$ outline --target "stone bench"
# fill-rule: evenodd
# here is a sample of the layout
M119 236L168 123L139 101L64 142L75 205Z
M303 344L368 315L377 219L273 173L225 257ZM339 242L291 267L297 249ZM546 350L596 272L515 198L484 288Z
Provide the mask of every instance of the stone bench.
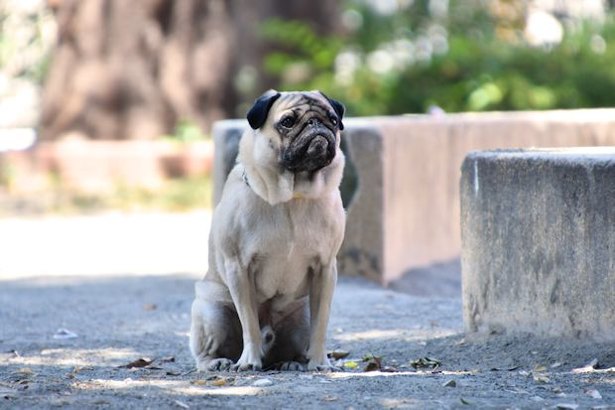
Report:
M459 181L461 164L467 153L473 150L513 147L579 146L615 145L615 109L469 114L450 114L438 116L421 115L346 119L343 140L350 170L344 178L342 190L347 206L348 218L346 238L339 256L340 271L345 274L366 276L383 284L388 284L411 270L458 260L461 252L459 205ZM244 119L217 122L213 132L215 140L214 175L215 198L218 198L227 175L234 163L239 139L247 123Z
M615 341L615 147L565 149L485 151L469 154L463 163L461 183L461 210L463 247L462 256L464 325L468 333L527 332L544 337L559 337L564 336Z

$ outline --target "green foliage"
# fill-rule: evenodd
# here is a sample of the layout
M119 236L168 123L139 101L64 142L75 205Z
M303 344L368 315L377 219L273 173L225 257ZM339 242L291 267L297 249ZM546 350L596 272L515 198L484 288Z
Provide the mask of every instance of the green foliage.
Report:
M427 0L416 0L407 7L390 14L376 13L364 0L346 2L346 11L360 17L360 26L343 37L319 37L305 23L274 20L264 25L263 33L281 48L266 58L265 71L279 79L282 89L320 89L346 103L350 116L427 112L434 105L448 112L498 110L540 110L547 109L615 106L615 17L609 15L601 25L582 23L567 26L563 40L558 45L530 46L524 40L517 19L511 22L490 15L478 0L451 0L447 16L437 15L430 11ZM508 30L508 36L501 36L503 26Z
M187 143L190 142L200 141L204 140L208 138L197 124L192 121L183 119L177 122L174 131L172 135L165 135L164 138L174 141Z

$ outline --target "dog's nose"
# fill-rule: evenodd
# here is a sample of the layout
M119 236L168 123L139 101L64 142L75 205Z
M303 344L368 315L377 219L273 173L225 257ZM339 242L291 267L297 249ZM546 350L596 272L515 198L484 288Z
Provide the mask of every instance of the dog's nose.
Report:
M321 156L325 154L327 150L328 146L328 142L326 138L322 135L318 135L313 138L308 147L307 154L309 156Z

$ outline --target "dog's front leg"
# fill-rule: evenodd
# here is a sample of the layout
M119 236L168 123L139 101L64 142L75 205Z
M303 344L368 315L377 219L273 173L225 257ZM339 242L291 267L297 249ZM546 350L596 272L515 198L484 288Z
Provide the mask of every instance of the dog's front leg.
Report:
M311 326L309 347L307 355L308 360L308 370L331 370L332 368L326 354L325 344L326 334L330 312L331 304L337 279L337 273L336 262L334 259L329 265L324 267L321 271L313 276L310 288L310 322Z
M242 269L238 262L233 261L225 263L225 271L226 281L242 327L243 349L242 353L236 364L232 366L232 369L241 371L250 370L262 370L261 338L256 297L254 293L253 284L247 269Z

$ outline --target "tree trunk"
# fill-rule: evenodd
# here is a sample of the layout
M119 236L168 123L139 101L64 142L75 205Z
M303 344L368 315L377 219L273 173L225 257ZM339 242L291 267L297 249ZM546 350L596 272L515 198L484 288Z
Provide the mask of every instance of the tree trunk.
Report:
M234 104L230 72L233 39L228 2L221 0L145 0L137 1L115 0L55 0L59 32L59 42L45 83L41 126L43 139L53 139L70 132L77 132L89 138L104 139L153 138L170 132L178 119L190 119L206 130L213 121L224 117Z

